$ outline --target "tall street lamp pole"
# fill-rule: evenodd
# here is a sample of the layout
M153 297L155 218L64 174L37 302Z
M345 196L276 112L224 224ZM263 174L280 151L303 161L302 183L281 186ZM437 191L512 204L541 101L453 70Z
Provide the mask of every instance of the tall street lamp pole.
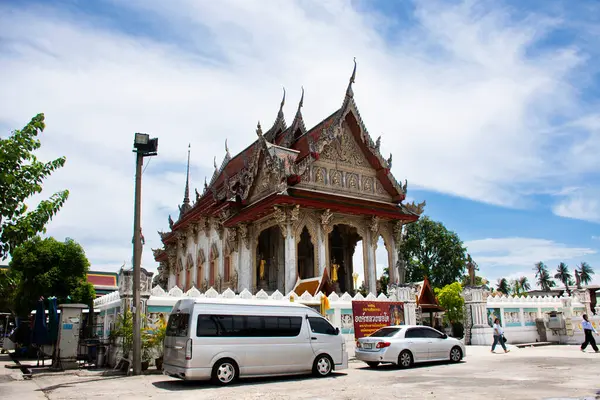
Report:
M133 329L133 375L141 375L141 317L142 309L140 299L141 273L141 257L142 253L141 226L141 194L142 172L143 161L144 157L157 155L158 142L157 138L150 139L148 134L140 133L136 133L134 140L134 151L136 155L135 199L134 212L133 265L134 278L133 287L133 310L134 314Z

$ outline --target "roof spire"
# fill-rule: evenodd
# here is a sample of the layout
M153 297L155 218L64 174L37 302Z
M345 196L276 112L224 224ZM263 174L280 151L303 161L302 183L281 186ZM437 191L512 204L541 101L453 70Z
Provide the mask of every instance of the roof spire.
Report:
M228 157L230 156L230 152L229 151L227 137L225 140L225 144L226 156Z
M302 88L302 93L301 98L299 102L298 110L303 107L304 93L304 89L302 85L301 90Z
M348 97L353 97L353 94L352 85L355 81L357 64L356 63L356 57L354 57L354 66L352 74L349 80L349 83L347 88L346 95Z
M261 126L260 121L258 121L257 126L256 132L259 137L263 137L261 136L263 135Z
M218 167L217 166L216 160L216 156L214 156L214 168L216 171Z
M283 108L285 104L285 100L286 94L285 87L283 87L283 96L280 105L280 110L279 108L278 116L283 116Z
M187 169L186 172L186 182L185 186L183 203L181 207L180 208L180 217L191 208L190 204L189 189L189 176L190 162L191 144L189 144L188 147Z

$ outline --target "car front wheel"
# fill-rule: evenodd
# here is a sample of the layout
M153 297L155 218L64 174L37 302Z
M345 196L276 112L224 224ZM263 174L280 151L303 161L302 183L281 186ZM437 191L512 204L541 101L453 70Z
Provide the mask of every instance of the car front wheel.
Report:
M456 346L452 348L450 352L450 361L454 363L457 363L461 361L463 356L462 354L462 350L457 346Z
M333 369L333 363L331 359L328 355L322 355L319 356L315 359L313 367L313 374L319 377L324 377L328 376L332 373Z

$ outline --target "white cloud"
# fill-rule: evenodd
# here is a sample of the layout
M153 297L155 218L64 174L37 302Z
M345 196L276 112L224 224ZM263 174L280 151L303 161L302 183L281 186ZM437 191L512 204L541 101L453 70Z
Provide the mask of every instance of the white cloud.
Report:
M522 276L527 276L532 286L536 279L532 273L535 263L541 261L546 263L552 275L556 265L560 262L565 262L573 267L587 257L597 254L597 249L570 246L566 244L544 239L513 237L511 238L489 238L465 242L468 251L479 265L482 276L487 277L493 284L499 278L515 279Z
M49 235L74 237L87 248L94 267L114 265L114 269L130 258L134 163L131 148L134 132L147 132L159 138L159 156L153 159L144 176L144 232L147 242L143 258L145 266L154 266L149 248L160 246L157 229L166 229L167 214L176 215L176 206L182 199L187 142L192 144L192 185L202 187L203 176L212 174L212 156L224 157L223 141L227 136L232 152L237 152L254 140L254 128L259 118L265 127L275 118L282 84L289 90L285 111L290 122L302 84L306 90L304 117L310 127L340 106L354 55L359 63L354 96L373 137L383 133L382 150L394 153L394 173L398 179L408 178L410 185L496 204L520 205L522 191L560 189L562 182L548 179L563 174L562 166L542 151L554 135L548 132L550 118L578 109L577 91L568 80L576 67L580 67L584 59L572 48L527 52L553 26L547 21L533 18L516 25L499 6L485 14L466 4L456 6L441 2L418 3L417 23L393 37L383 37L378 28L393 22L380 15L362 14L342 0L323 3L285 2L183 2L133 1L127 6L161 20L160 29L171 41L110 31L95 18L73 15L40 6L0 6L0 25L4 28L0 56L0 121L7 129L21 127L34 113L45 111L48 125L41 152L44 157L67 156L67 165L46 183L47 193L69 187L72 197L49 227Z
M596 250L590 248L576 247L572 247L562 243L558 243L551 240L542 239L513 237L514 238L489 238L465 242L465 246L478 263L496 266L532 266L537 262L541 261L546 262L560 260L567 260L588 255L596 254Z
M580 188L562 196L562 199L554 205L553 210L555 214L563 217L583 220L595 222L600 222L600 188Z

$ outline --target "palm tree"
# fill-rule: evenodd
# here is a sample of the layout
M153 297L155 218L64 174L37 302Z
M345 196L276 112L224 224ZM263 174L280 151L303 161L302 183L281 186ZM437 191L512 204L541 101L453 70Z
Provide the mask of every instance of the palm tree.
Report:
M543 291L548 291L557 284L552 280L548 270L544 263L540 261L540 262L536 263L534 268L535 274L536 279L537 277L537 283Z
M554 278L559 280L560 281L564 284L568 295L571 295L570 288L569 290L569 285L572 281L572 276L569 270L567 265L563 262L562 262L558 265L556 275L555 273Z
M500 278L502 279L498 279L497 286L497 291L505 295L508 295L510 290L510 287L508 282L506 278Z
M592 277L590 276L594 275L594 272L591 266L586 262L581 262L580 266L578 271L580 275L580 282L585 285L587 285L592 281Z
M541 262L536 263L534 269L535 273L535 277L538 278L542 275L544 271L547 271L547 268L544 263L540 261Z
M517 296L521 294L521 289L520 285L519 280L515 279L513 280L511 280L510 285L512 294Z
M518 279L518 282L523 292L526 292L530 290L531 288L531 286L528 281L528 278L524 276L523 276Z

